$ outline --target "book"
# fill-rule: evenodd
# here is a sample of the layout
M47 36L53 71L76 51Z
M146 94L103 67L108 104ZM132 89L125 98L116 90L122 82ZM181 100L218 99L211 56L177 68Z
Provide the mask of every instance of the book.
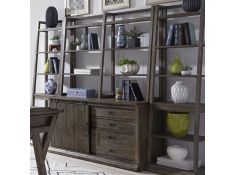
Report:
M183 28L184 33L183 31L184 35L184 44L187 45L191 45L191 39L190 34L189 23L184 23L182 24Z
M125 100L125 94L126 96L125 91L125 80L122 80L122 85L121 83L122 91L122 100Z
M168 32L166 44L167 46L174 45L174 24L171 24L169 28L169 31Z
M95 75L99 75L100 69L74 69L74 74L80 74Z
M55 74L58 74L59 72L59 61L58 57L53 57L49 58L52 59L54 71Z
M174 31L175 29L174 34L174 45L184 45L184 38L183 25L181 24L175 24Z
M91 43L92 49L99 49L98 39L98 35L95 33L91 33Z
M133 95L135 101L144 101L144 99L139 86L137 82L132 82L134 83L131 82L130 84L130 88Z
M54 66L53 63L53 58L51 56L49 59L49 72L50 74L54 74L55 72Z
M196 36L195 31L195 27L193 23L189 23L189 27L191 42L191 44L197 44Z
M90 32L88 35L88 50L91 50L93 46L92 47L91 34Z

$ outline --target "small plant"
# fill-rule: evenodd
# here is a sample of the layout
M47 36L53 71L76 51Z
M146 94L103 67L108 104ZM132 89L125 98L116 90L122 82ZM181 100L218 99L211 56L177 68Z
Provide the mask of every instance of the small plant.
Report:
M128 64L136 64L138 63L134 60L129 60L129 59L125 57L120 60L118 65L121 66Z
M185 65L181 67L182 71L189 71L193 69L191 66Z
M51 37L51 40L59 40L60 38L60 36L58 35L54 35L52 39Z
M126 36L133 39L139 38L141 35L145 33L146 32L139 32L136 26L134 24L133 30L127 31L125 33Z

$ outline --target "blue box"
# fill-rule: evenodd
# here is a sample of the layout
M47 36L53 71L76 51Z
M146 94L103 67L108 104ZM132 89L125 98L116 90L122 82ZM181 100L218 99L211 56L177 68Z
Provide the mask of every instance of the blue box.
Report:
M96 96L96 91L95 89L91 89L75 88L69 88L67 91L67 95L68 97L72 97L87 98L95 98Z

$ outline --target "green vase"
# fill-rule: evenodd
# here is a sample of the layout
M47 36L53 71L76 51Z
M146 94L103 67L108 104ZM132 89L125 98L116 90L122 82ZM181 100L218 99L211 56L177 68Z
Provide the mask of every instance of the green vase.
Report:
M45 65L44 66L44 73L49 73L49 59L47 59L47 61Z
M185 137L187 136L190 124L190 118L188 113L168 113L167 118L167 126L170 131L171 134L176 137Z
M183 65L180 60L178 56L176 56L176 57L172 64L170 68L170 72L174 75L180 75L182 70Z

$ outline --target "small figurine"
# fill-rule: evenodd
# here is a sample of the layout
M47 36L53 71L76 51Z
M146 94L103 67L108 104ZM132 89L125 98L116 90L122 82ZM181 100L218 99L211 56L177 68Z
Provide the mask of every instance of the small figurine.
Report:
M122 98L122 93L120 89L118 88L116 88L116 92L115 96L116 100L121 100Z

